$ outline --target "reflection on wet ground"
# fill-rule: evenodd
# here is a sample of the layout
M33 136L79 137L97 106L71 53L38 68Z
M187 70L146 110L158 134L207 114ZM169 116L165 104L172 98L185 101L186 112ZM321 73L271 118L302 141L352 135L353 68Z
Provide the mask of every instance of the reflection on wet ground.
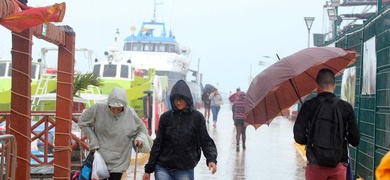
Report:
M195 179L203 180L204 179L229 180L255 180L259 179L270 180L304 180L304 170L305 162L295 147L292 133L293 123L285 118L281 117L275 118L269 126L264 125L256 130L250 125L247 129L247 135L246 150L243 150L240 145L240 151L236 153L235 128L233 124L232 116L229 105L225 105L221 110L218 119L217 127L215 129L210 122L208 126L210 135L214 140L217 146L218 152L218 170L213 176L206 165L206 159L202 156L201 160L195 170ZM142 179L143 169L144 164L140 164L137 169L137 179ZM134 179L131 175L126 179Z

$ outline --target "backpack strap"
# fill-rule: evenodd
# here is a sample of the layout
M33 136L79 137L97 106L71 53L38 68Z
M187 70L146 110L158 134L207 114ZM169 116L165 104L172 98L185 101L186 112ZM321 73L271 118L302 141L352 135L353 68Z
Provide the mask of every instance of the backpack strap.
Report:
M337 105L337 104L341 99L335 96L335 97L332 98L332 100L335 106Z
M340 132L340 138L342 138L342 141L340 142L343 142L344 136L344 131L348 131L346 129L342 115L338 107L337 108L337 104L341 99L337 97L333 97L332 100L333 100L333 104L335 108L335 110L337 114L338 117L339 115L338 121L340 129L341 127ZM343 144L340 145L343 146Z

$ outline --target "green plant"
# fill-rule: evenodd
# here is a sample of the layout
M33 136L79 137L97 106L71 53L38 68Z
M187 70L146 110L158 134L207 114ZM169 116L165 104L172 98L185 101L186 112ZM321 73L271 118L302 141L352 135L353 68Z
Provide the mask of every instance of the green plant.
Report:
M74 78L74 86L73 95L76 96L77 96L76 93L82 90L84 90L86 89L88 85L101 86L101 81L98 76L93 73L90 72L82 74L83 73L77 73Z

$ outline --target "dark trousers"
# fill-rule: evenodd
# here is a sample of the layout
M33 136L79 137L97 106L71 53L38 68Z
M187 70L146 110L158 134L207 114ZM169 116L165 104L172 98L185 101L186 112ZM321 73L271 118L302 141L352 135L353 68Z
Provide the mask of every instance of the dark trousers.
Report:
M107 180L121 180L122 174L123 173L110 173L110 178Z

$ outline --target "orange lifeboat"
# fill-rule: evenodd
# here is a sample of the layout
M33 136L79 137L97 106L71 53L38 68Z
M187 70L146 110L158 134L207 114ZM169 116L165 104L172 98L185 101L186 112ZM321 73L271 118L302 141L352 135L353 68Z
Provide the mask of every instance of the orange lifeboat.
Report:
M57 69L55 68L46 68L46 73L49 74L57 74Z

